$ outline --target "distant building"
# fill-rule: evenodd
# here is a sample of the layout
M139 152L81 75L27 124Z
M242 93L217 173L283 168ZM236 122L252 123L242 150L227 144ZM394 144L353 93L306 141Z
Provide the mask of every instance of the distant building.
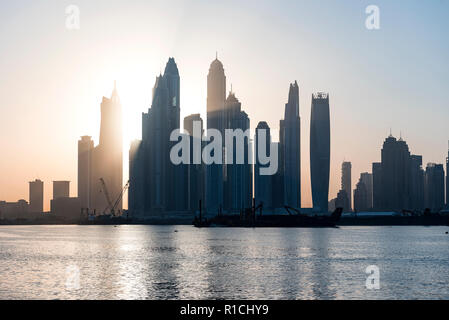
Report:
M367 209L370 210L373 208L373 178L371 173L365 172L366 173L361 173L360 180L364 183L366 190L367 201L366 204Z
M411 199L411 203L410 207L414 210L422 211L424 208L424 175L425 177L424 171L422 167L422 156L418 155L411 155L411 166L410 181L411 185L410 187Z
M351 172L352 170L352 166L351 162L344 162L342 163L341 176L341 190L344 190L347 197L347 201L344 202L348 204L344 207L344 212L348 212L351 211L352 207L352 176ZM339 195L343 197L343 194Z
M203 125L203 121L200 115L201 114L193 114L184 118L184 129L190 136L194 136L193 130L193 126L194 122L199 122L201 125L201 138L204 134Z
M232 152L233 158L232 164L227 163L224 167L225 171L223 175L224 185L223 201L225 210L229 212L238 212L252 206L252 170L251 159L252 155L250 152L251 146L250 135L244 137L243 146L243 163L238 163L237 158L237 146L238 148L237 138L233 137L233 148ZM244 132L250 129L250 121L248 116L245 112L241 110L241 104L233 92L230 92L225 104L225 118L224 129L240 129ZM225 155L232 150L226 150Z
M425 177L425 207L430 209L431 211L438 212L444 208L444 168L442 164L429 163L426 168Z
M83 208L90 208L90 191L92 176L92 152L94 148L94 143L90 136L83 136L78 142L78 196L80 200L80 203Z
M53 199L64 198L66 198L70 196L70 181L53 181Z
M373 210L378 211L382 210L382 164L380 163L374 163L372 164L373 186Z
M448 157L446 159L446 207L449 208L449 148L448 150Z
M57 197L59 198L52 199L50 203L51 205L51 213L57 217L62 219L68 222L76 222L80 221L81 217L81 205L79 197L74 198L66 197Z
M329 207L329 211L334 211L336 207L337 208L342 208L343 210L343 212L350 212L351 210L349 203L348 196L345 190L343 189L338 192L337 197L335 202L335 206L334 210L333 210L330 208Z
M356 188L354 191L354 211L357 212L363 212L368 210L368 195L366 186L364 182L360 179L356 186Z
M282 162L281 168L283 177L283 196L284 198L283 205L287 205L296 208L301 208L301 156L300 149L301 145L300 132L299 94L299 87L296 81L294 83L290 84L288 101L285 106L284 119L280 121L280 141L281 155L280 159Z
M207 77L207 129L216 129L221 133L222 137L225 137L224 130L225 117L224 112L226 97L226 78L222 62L216 59L211 63ZM223 209L224 201L224 168L223 164L214 164L206 165L206 210L208 215L213 216Z
M270 151L271 140L271 136L270 129L267 123L264 121L259 123L256 129L255 139L255 162L254 183L255 201L256 206L262 203L264 209L270 209L274 208L273 203L273 188L274 176L260 174L260 169L268 166L268 164L261 164L259 157L259 143L265 145L266 154L268 155ZM262 137L259 130L265 130L266 134L265 141L261 141Z
M311 124L310 127L310 158L311 178L312 192L313 208L315 212L324 213L328 213L329 173L330 175L330 121L329 98L328 94L322 93L317 93L312 96Z
M0 201L0 220L4 219L7 220L24 219L28 217L29 206L26 200L20 200L17 202L12 202Z
M384 142L381 154L382 154L382 209L390 211L395 211L399 212L405 209L411 209L411 189L410 178L411 158L408 146L402 138L398 140L390 135Z
M36 179L35 181L29 182L29 198L30 202L29 207L29 212L34 213L42 213L44 210L43 202L44 194L44 183L40 180Z

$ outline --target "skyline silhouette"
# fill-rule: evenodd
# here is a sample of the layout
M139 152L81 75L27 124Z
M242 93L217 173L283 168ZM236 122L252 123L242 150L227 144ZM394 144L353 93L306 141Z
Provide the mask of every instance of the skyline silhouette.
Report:
M312 92L323 90L329 93L332 99L331 116L332 151L329 199L338 195L341 163L345 158L353 163L353 190L360 172L371 171L371 163L381 159L378 150L391 127L396 136L401 132L413 150L424 157L423 162L443 163L446 156L447 128L445 119L449 117L447 92L444 88L448 72L445 59L449 47L439 38L447 23L442 17L449 4L444 3L429 7L412 0L405 8L398 4L379 1L382 13L382 29L369 32L364 26L365 4L336 6L332 1L319 4L308 2L286 3L282 6L262 2L256 7L249 3L241 8L241 14L248 18L244 21L237 20L232 28L226 18L233 14L232 4L221 6L216 17L217 5L204 6L196 13L197 7L181 6L171 11L162 4L155 9L144 3L138 3L132 21L122 16L119 4L110 8L107 20L100 13L108 4L103 1L92 3L81 1L81 30L68 33L61 22L65 7L31 2L25 7L19 4L2 3L1 22L4 38L0 94L4 97L0 127L2 139L0 146L8 156L0 163L0 199L10 201L27 198L28 190L27 182L39 178L46 183L44 209L48 210L52 192L50 180L71 180L71 197L77 194L77 146L73 142L83 134L91 135L96 144L99 139L99 104L101 95L109 96L113 80L117 79L124 112L124 164L127 160L130 140L140 137L140 113L150 105L152 81L168 56L175 56L181 68L183 107L181 118L197 112L206 120L206 73L215 52L226 62L228 75L251 120L253 130L260 121L266 121L273 132L273 141L278 141L279 121L282 117L287 84L296 78L301 86L300 99L305 107ZM309 147L310 109L301 108L302 206L311 206ZM206 28L213 15L218 26L214 35ZM47 23L34 23L41 20L36 11L37 6L45 14ZM267 14L273 14L273 21L265 25L259 20ZM327 17L319 24L313 21L318 15L323 18L323 7ZM137 26L143 27L133 39L128 37ZM290 50L285 50L285 43L291 43ZM172 20L178 21L177 26L169 25ZM412 38L408 30L417 30ZM124 21L120 26L111 21ZM283 16L286 24L278 23ZM152 31L165 30L157 35ZM161 44L154 51L154 43ZM122 180L127 180L127 169ZM182 29L187 32L177 34Z

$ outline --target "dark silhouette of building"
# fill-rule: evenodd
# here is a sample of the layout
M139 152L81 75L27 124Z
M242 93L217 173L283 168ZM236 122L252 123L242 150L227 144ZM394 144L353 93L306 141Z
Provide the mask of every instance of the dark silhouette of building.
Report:
M371 210L373 207L373 177L371 173L365 172L366 173L361 173L360 180L365 186L366 190L366 210Z
M368 210L369 209L368 204L368 194L366 186L364 182L360 179L356 186L356 188L354 191L354 211L357 212L363 212Z
M44 210L43 202L44 194L44 185L43 181L37 179L34 181L29 182L29 212L32 213L42 213Z
M271 134L270 129L267 122L263 121L258 124L256 129L255 140L255 155L254 189L256 206L262 204L264 209L273 209L273 201L274 175L262 175L260 171L261 168L265 168L269 166L269 164L261 164L259 157L259 144L264 144L267 155L270 151L271 139ZM262 140L263 136L261 133L261 130L265 130L265 141Z
M94 143L90 136L83 136L78 142L78 197L80 201L80 205L84 208L90 208L90 187L92 178L91 174L92 168L92 152L94 148Z
M378 211L382 210L382 163L374 163L372 164L373 186L373 210Z
M22 199L16 202L12 202L0 201L0 220L6 219L5 220L25 219L29 217L29 206L27 201Z
M100 135L99 144L92 149L92 143L89 137L84 137L79 141L78 168L78 173L81 185L79 191L80 205L98 213L102 213L109 206L100 178L104 181L111 199L117 199L122 191L123 185L123 181L122 118L122 113L120 101L115 84L114 88L110 99L103 97L101 105L101 114ZM123 208L121 199L116 208L119 212ZM85 198L88 192L88 199ZM88 185L85 181L89 181Z
M446 159L446 207L449 208L449 147L448 149L448 155Z
M194 152L198 152L195 148L195 144L201 151L204 144L202 140L204 134L203 125L203 121L199 114L194 114L184 118L184 130L189 134L190 146L190 163L188 166L187 174L188 186L188 207L190 211L195 212L199 211L199 202L201 199L203 207L205 196L205 166L201 159L201 154L197 154L195 159ZM194 124L199 125L199 130L194 131Z
M444 208L444 179L445 177L444 172L444 168L442 164L428 163L426 168L425 177L425 207L429 209L434 212L438 212Z
M226 97L226 78L223 65L217 58L211 63L207 79L207 129L215 129L219 131L224 138L224 124L225 120L224 116L224 112ZM206 172L206 207L208 215L214 215L218 212L223 209L224 185L223 170L224 172L223 160L220 165L216 163L207 165ZM207 139L211 139L209 136Z
M70 181L53 181L53 199L64 198L65 198L70 196Z
M225 104L224 120L225 118L224 130L229 129L234 130L240 129L242 133L248 133L243 138L243 143L239 144L238 137L233 136L232 153L232 164L226 163L224 167L225 169L223 177L224 183L224 209L230 212L238 212L252 206L252 167L250 159L251 156L250 151L251 146L249 133L250 125L250 121L247 114L241 110L241 104L233 92L230 92ZM243 145L243 161L239 161L236 149ZM226 155L232 150L226 149Z
M130 175L129 206L133 216L137 218L143 218L151 216L158 216L167 212L179 212L187 210L188 194L187 189L188 167L184 164L176 165L171 162L170 155L170 150L177 142L170 141L170 136L173 131L180 128L180 77L174 58L169 58L163 75L157 76L153 91L153 97L151 107L148 112L142 114L142 141L134 141L130 149Z
M329 172L330 174L330 121L329 98L328 94L322 93L312 94L311 126L310 137L310 157L311 179L312 191L313 209L315 212L328 213Z
M280 121L280 141L281 155L280 159L282 163L281 167L283 178L283 196L284 198L283 205L286 205L297 208L301 208L301 181L300 132L299 94L299 87L296 80L294 84L290 84L288 100L285 106L284 119Z
M410 179L411 187L410 191L411 195L411 203L410 207L414 210L418 210L422 211L424 208L424 171L422 167L422 156L418 155L411 155L411 170Z
M341 207L343 208L344 212L350 212L352 208L352 177L351 173L352 169L352 165L351 162L344 162L342 163L341 174L341 190L345 191L346 192L339 195L342 196L345 194L348 198L347 201L343 201L343 202L348 205L342 206Z
M402 138L398 140L390 135L384 142L382 150L382 207L384 210L395 211L400 211L404 209L410 209L411 199L410 187L411 157L407 144Z
M349 198L346 192L346 190L342 189L338 192L337 197L335 200L335 206L334 211L336 207L337 208L343 208L343 212L350 212L351 210L351 208L349 204ZM329 208L330 211L333 211L332 208Z

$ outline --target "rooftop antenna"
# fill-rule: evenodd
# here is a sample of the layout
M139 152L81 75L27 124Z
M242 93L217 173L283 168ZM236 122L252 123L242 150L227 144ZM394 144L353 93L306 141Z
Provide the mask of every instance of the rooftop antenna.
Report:
M216 60L218 60L218 51L216 51Z
M392 137L392 128L390 128L390 135L388 136Z

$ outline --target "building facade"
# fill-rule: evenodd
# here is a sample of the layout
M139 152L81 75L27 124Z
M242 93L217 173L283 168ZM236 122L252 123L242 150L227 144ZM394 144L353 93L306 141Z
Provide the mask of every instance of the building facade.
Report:
M348 205L344 207L343 206L344 212L350 212L352 209L352 166L351 162L346 162L346 161L342 163L341 174L341 190L344 190L346 195L348 198L346 202L344 202ZM343 197L344 194L339 195Z
M330 121L329 98L328 94L322 93L312 94L311 126L310 129L310 157L311 179L312 192L313 210L319 213L328 214L328 208L329 179L330 169Z
M37 179L34 181L29 182L29 210L27 210L31 213L42 213L44 210L43 199L44 201L44 185L43 181Z

